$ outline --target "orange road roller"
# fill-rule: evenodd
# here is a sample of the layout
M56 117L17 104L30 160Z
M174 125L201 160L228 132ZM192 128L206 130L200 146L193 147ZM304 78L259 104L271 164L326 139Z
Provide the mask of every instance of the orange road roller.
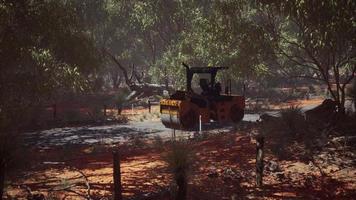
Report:
M197 128L200 120L203 124L205 123L216 122L220 124L231 123L237 123L241 121L244 115L245 101L244 96L231 95L231 85L225 88L225 94L221 94L221 84L215 81L216 76L218 71L221 70L228 69L225 67L190 67L183 63L183 64L186 69L186 91L177 91L168 98L162 99L160 102L160 106L161 120L165 127L173 129L184 130L193 130ZM199 78L199 84L201 91L200 93L194 92L192 88L192 79L194 74L203 74L208 75L208 78Z

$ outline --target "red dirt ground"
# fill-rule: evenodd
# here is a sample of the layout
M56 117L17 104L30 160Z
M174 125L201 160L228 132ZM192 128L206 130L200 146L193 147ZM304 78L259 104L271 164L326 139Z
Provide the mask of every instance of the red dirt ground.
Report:
M295 158L285 161L279 161L279 165L285 177L279 177L274 173L267 171L265 173L263 189L256 189L255 184L255 141L248 136L244 130L233 133L213 135L209 135L204 139L195 139L191 141L191 146L195 155L195 163L190 173L188 199L304 199L351 199L355 196L356 182L355 184L356 171L354 167L346 170L340 170L336 174L333 170L323 169L327 176L321 176L318 170L312 169L309 165ZM112 156L111 152L114 147L96 146L80 146L76 145L44 150L33 149L32 155L37 155L32 160L32 167L15 176L11 176L6 192L11 197L17 199L25 198L26 194L23 185L27 186L33 191L61 199L65 196L69 199L83 199L87 192L84 180L80 173L84 173L90 184L90 193L92 197L112 196L113 187L112 176ZM159 148L151 142L138 147L127 144L122 144L118 147L121 154L121 166L124 197L142 196L157 192L172 186L172 178L166 164L162 159L169 146L169 142ZM277 160L268 150L264 160ZM169 195L163 194L153 199L170 199ZM64 162L62 163L43 163L48 162ZM213 174L210 178L207 174ZM70 189L64 189L71 185Z
M242 124L242 130L231 133L217 134L198 139L191 140L191 146L195 155L195 161L189 177L188 199L196 200L241 199L353 199L356 195L356 167L347 167L331 165L325 163L320 166L325 175L321 175L320 171L306 162L294 157L286 161L279 161L269 150L269 143L267 139L265 161L277 161L281 169L282 176L277 173L265 171L263 189L255 188L255 141L247 134L256 127ZM117 147L109 146L67 145L67 146L44 149L33 148L28 150L28 166L20 172L16 171L7 176L6 199L25 199L27 193L24 188L29 188L35 193L41 193L54 199L84 199L88 192L85 183L90 183L90 194L93 199L100 199L99 197L112 197L113 186L112 171L112 150ZM145 141L141 146L135 146L129 143L117 144L121 157L121 167L124 198L141 196L145 199L172 199L167 193L161 192L173 187L172 177L163 158L170 146L169 141L160 146L151 141ZM317 99L312 101L306 101L290 102L285 105L279 105L279 108L293 104L298 104L302 106L318 104L322 101ZM155 197L149 198L153 193L159 193ZM130 114L130 110L124 110L124 114ZM82 173L88 180L83 179ZM329 153L335 155L334 150Z

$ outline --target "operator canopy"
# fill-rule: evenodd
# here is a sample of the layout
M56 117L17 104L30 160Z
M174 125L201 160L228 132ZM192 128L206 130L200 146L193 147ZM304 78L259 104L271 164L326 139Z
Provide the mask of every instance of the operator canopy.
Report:
M200 74L204 74L202 73L209 74L210 74L210 88L219 87L221 88L220 84L217 86L215 86L215 78L218 70L224 70L229 68L227 67L190 67L184 63L182 63L183 65L186 69L186 76L187 85L186 83L187 89L187 91L192 91L191 84L193 76L195 73ZM206 81L206 79L200 79L200 85L203 90L209 85Z

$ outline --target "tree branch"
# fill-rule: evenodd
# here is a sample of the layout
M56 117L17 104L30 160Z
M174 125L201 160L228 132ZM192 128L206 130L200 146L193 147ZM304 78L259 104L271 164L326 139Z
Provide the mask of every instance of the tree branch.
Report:
M297 75L293 76L288 76L291 78L302 78L314 80L320 81L324 81L324 79L316 77L301 75Z
M132 83L128 76L127 70L126 70L116 58L113 54L111 54L108 50L104 49L104 51L118 67L119 67L123 74L125 79L126 84L130 87L131 85L132 87Z

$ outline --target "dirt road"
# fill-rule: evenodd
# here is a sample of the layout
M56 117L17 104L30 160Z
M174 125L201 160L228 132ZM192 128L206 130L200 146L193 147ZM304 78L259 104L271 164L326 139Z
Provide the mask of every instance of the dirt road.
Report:
M98 126L90 126L72 127L56 128L48 130L25 133L25 140L27 145L34 146L32 145L42 148L49 148L52 146L57 146L79 144L86 144L90 145L99 144L105 144L107 145L125 142L133 138L139 137L142 139L150 139L159 136L163 139L172 138L173 130L165 128L158 117L155 118L148 119L132 120L126 124L117 124ZM234 128L232 125L221 127L214 125L205 125L202 130L208 130L211 132L229 132ZM259 119L260 113L255 113L253 114L245 114L243 121L248 122L254 122ZM196 131L175 131L176 136L185 138L192 137ZM302 110L307 110L316 106L319 101L317 101L312 104L307 104L303 105ZM268 114L277 115L278 111L269 111Z

